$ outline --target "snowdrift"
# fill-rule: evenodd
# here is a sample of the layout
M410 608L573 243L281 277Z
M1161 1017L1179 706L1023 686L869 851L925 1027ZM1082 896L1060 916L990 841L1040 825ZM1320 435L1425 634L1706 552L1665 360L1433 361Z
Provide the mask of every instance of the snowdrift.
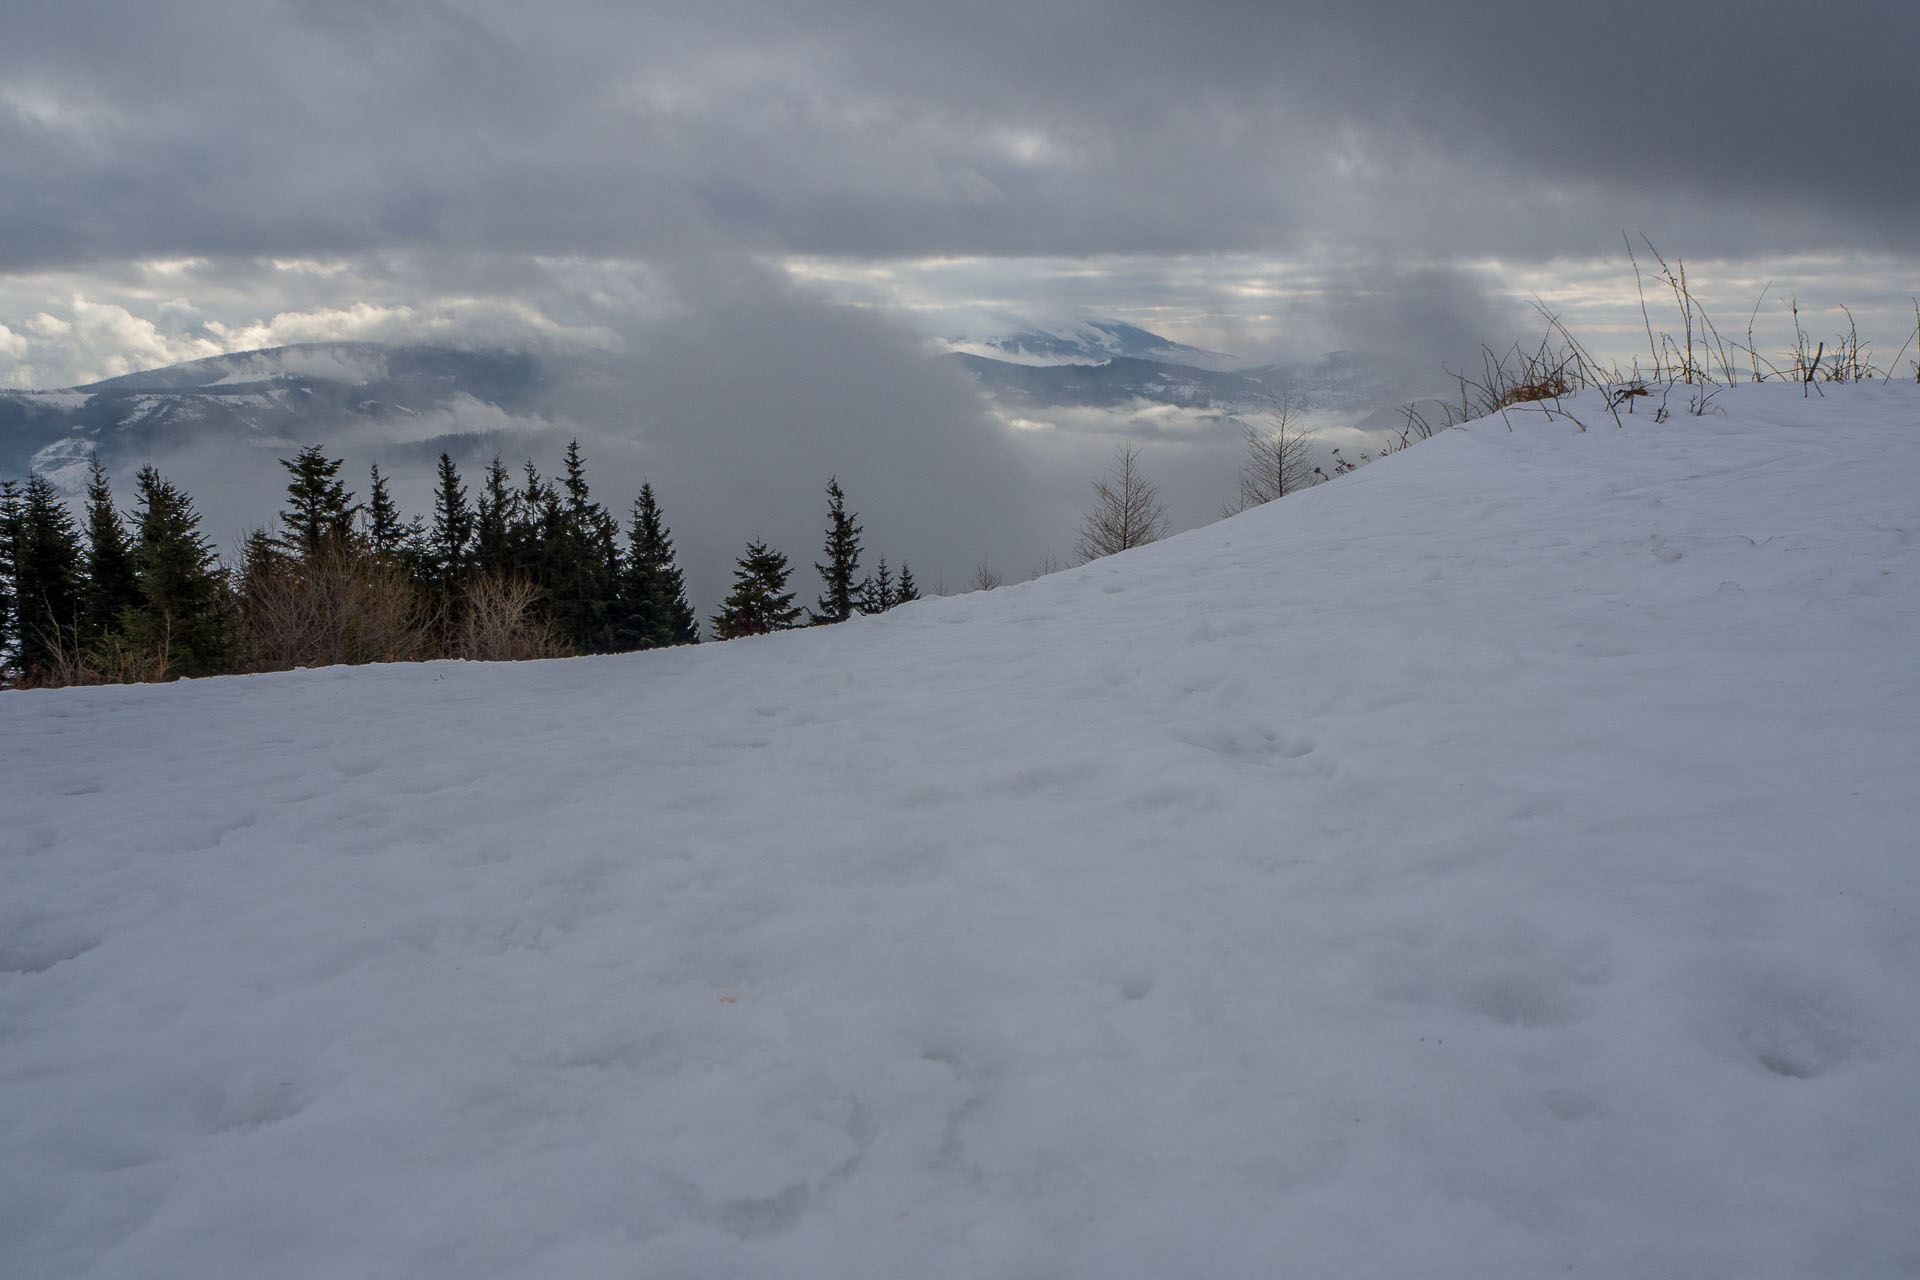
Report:
M0 696L0 1266L6 1277L1187 1277L1894 1276L1920 1271L1920 573L1920 398L1912 387L1852 386L1815 399L1769 385L1722 394L1708 418L1480 421L1330 484L1155 546L995 593L930 601L834 629L662 653L508 666L441 664Z

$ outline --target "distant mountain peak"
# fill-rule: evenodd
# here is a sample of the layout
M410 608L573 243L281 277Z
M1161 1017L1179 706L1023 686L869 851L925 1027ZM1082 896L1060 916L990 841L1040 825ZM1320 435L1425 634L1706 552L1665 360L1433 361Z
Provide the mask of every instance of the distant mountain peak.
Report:
M390 348L375 342L311 342L307 343L229 353L112 377L71 389L89 394L186 391L310 378L359 386L388 376L387 355Z
M1146 360L1212 371L1227 371L1243 367L1247 362L1239 357L1182 344L1129 323L1108 319L1087 319L1056 325L1035 326L995 336L948 338L948 346L957 352L1018 364L1037 366L1102 364L1117 358Z

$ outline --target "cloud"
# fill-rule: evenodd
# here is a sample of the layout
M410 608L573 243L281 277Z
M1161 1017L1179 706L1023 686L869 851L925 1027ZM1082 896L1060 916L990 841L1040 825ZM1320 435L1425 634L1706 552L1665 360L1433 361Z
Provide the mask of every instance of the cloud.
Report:
M77 295L71 301L73 344L96 356L107 377L220 353L220 346L204 339L182 339L166 335L152 322L116 304L95 302Z
M193 0L165 6L75 0L19 20L0 56L0 139L24 181L0 198L1 251L16 269L102 257L262 253L293 261L396 246L651 257L706 234L749 248L873 255L1301 251L1330 238L1423 255L1587 253L1633 224L1713 249L1779 250L1815 237L1860 248L1910 244L1920 173L1897 154L1920 12L1903 0L1870 0L1825 23L1780 0L1758 0L1732 22L1710 2L1540 6L1511 0L1447 7L1413 1L1067 0L1052 6L749 0L664 10L577 0L532 11L500 3L233 6Z
M229 352L314 342L439 342L470 347L521 347L547 343L614 349L619 341L606 327L560 325L531 304L512 297L455 297L416 307L409 305L375 305L366 301L308 311L284 311L271 319L232 325L208 319L204 329Z
M0 317L14 323L5 277L76 276L70 290L145 314L159 290L201 309L209 327L193 332L184 313L159 325L170 344L488 330L589 341L671 264L742 257L975 262L1002 280L1041 271L1062 310L1126 276L1142 290L1098 311L1236 351L1316 320L1310 305L1264 316L1187 264L1234 259L1326 274L1369 262L1389 276L1616 256L1621 228L1644 229L1692 257L1731 259L1786 252L1895 253L1911 268L1920 170L1899 154L1910 50L1920 46L1920 9L1905 0L1866 0L1842 22L1815 22L1781 0L1755 0L1734 23L1706 0L1593 7L1481 0L1464 8L1406 0L1061 0L1042 12L1001 0L958 8L925 0L732 0L668 8L573 0L533 9L492 0L450 6L366 0L324 6L72 0L15 16L0 55L0 141L16 181L0 187ZM1093 266L1091 288L1076 283L1070 265Z

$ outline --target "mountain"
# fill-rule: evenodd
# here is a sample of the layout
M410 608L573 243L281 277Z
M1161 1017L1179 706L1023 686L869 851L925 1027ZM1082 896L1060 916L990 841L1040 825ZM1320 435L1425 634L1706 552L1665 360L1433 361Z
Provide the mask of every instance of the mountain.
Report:
M552 378L551 361L523 353L467 351L441 347L321 342L208 358L51 392L0 392L0 475L21 475L32 467L74 492L84 483L86 455L97 450L111 469L164 448L177 449L208 442L294 448L334 435L347 426L417 418L469 400L511 412L532 407Z
M1295 411L1341 411L1364 414L1407 394L1404 377L1386 360L1360 353L1335 351L1314 362L1262 364L1181 344L1134 326L1111 320L1088 320L1054 328L1031 328L993 337L947 340L951 355L995 401L1016 410L1076 407L1122 410L1147 405L1165 405L1237 415L1263 413L1282 400Z
M413 454L429 459L444 446L459 455L479 431L511 433L553 408L556 390L600 383L618 389L625 374L616 359L596 353L530 353L367 343L314 343L217 356L55 391L0 391L0 477L39 471L71 494L83 488L88 455L97 452L111 472L122 473L158 453L208 445L285 451L352 435L382 447L405 441ZM969 343L945 357L960 364L990 398L1012 412L1068 406L1117 411L1158 404L1225 414L1261 414L1282 399L1295 411L1347 412L1358 418L1406 394L1400 382L1382 361L1354 353L1334 353L1312 363L1230 368L1233 360L1109 320L1054 329L1033 329ZM513 455L522 444L490 437L485 443ZM645 398L618 394L601 398L615 404Z
M1349 411L1363 414L1400 394L1401 381L1383 365L1354 353L1333 353L1312 364L1273 364L1240 370L1223 371L1120 355L1098 364L1033 364L1001 360L957 351L948 357L961 363L989 395L1004 404L1018 408L1085 407L1120 409L1141 403L1170 405L1230 414L1263 413L1283 400L1294 411Z
M1135 359L1215 371L1244 367L1248 362L1235 357L1181 344L1135 326L1112 320L1086 320L1055 328L1032 328L985 338L951 338L947 343L953 350L1010 363L1034 365L1096 364L1115 359Z
M0 1276L504 1279L526 1277L1474 1277L1899 1277L1920 1258L1919 681L1912 655L1920 582L1912 535L1920 395L1912 385L1729 388L1700 416L1611 415L1590 395L1568 401L1584 424L1522 411L1444 433L1351 475L1169 540L1026 583L783 636L602 659L327 669L146 687L0 693Z

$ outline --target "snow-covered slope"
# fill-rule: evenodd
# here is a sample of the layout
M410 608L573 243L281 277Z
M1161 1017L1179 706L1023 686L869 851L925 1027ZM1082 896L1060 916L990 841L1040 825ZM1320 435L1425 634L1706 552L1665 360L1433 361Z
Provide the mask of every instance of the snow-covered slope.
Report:
M1767 386L1722 395L1723 417L1474 424L1328 485L1144 550L992 594L931 601L837 629L649 655L510 666L443 664L0 697L0 1275L26 1277L1336 1277L1888 1277L1920 1271L1920 549L1920 400L1912 387L1841 388L1822 400Z

